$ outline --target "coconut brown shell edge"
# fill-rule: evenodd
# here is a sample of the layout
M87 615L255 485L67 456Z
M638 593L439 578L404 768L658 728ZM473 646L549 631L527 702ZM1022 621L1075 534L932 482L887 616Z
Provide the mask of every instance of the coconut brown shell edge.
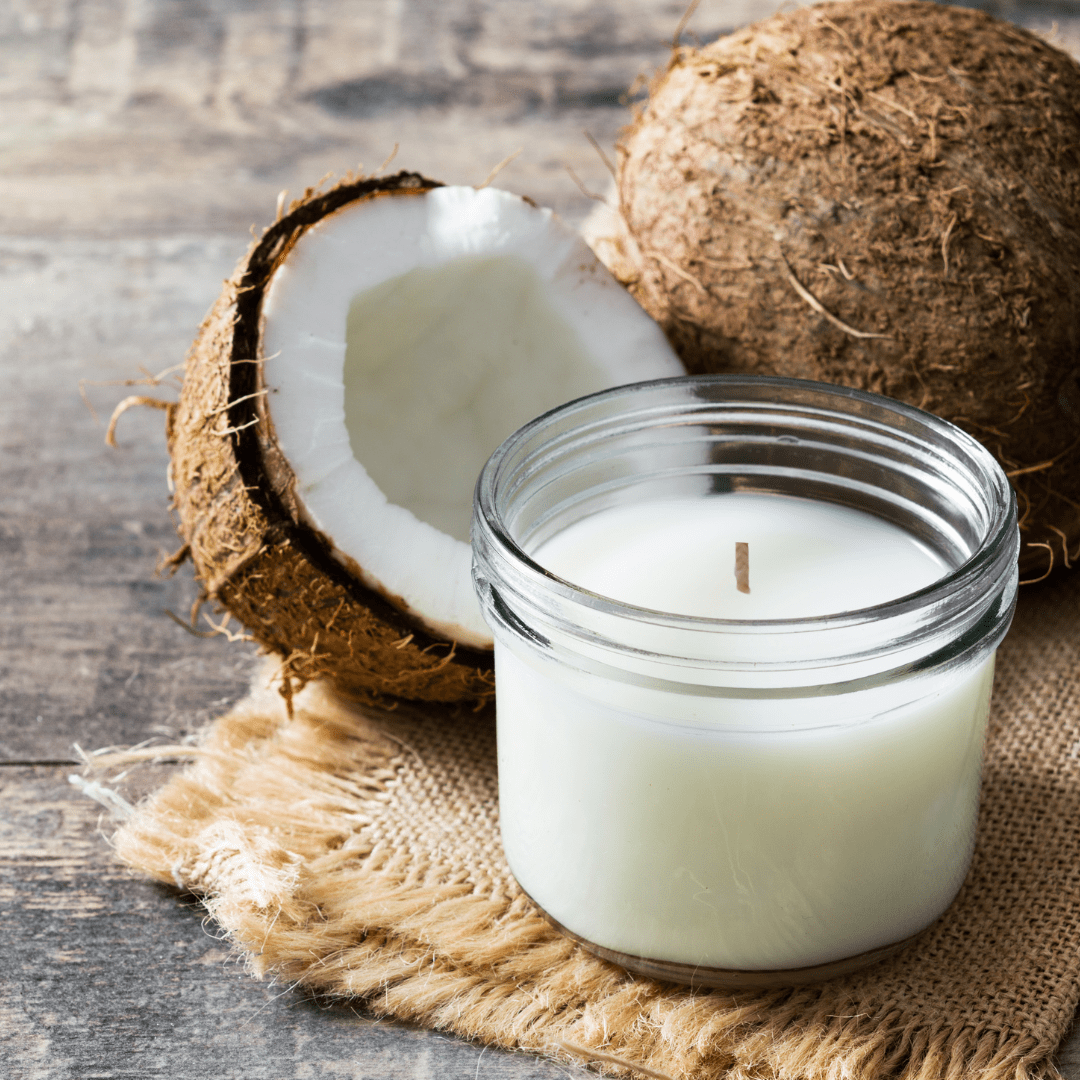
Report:
M312 678L326 679L338 692L364 702L392 707L400 701L479 708L494 697L493 654L435 636L410 614L359 581L333 556L329 542L303 520L292 494L293 474L276 444L261 382L261 302L274 270L308 228L345 205L363 199L413 196L442 185L416 174L403 172L387 178L346 180L322 193L310 189L265 231L240 262L201 327L187 357L179 404L170 411L167 427L174 509L206 600L220 605L236 616L261 646L282 657L281 683L287 698Z

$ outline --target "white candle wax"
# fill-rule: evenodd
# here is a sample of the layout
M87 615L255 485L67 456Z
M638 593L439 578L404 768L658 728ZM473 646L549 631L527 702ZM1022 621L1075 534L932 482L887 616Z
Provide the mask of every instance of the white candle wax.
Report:
M579 587L633 605L681 615L729 619L789 619L827 615L872 606L913 592L941 578L949 568L933 551L893 524L849 507L783 495L734 493L709 497L650 501L612 508L585 518L545 542L532 556L541 566ZM746 541L750 554L750 593L738 592L734 574L735 544Z
M845 958L902 940L926 926L950 903L967 871L977 809L982 740L990 693L993 659L837 694L828 687L845 681L842 670L817 670L812 688L770 694L676 692L654 679L655 668L642 662L640 681L609 680L496 636L501 825L507 857L519 882L552 917L592 944L621 953L711 968L754 970L803 968ZM797 619L865 608L917 591L948 572L942 560L900 528L854 509L790 497L739 493L622 506L600 511L564 529L530 554L537 563L580 588L655 611L723 619ZM749 543L749 594L736 590L734 559L736 542Z

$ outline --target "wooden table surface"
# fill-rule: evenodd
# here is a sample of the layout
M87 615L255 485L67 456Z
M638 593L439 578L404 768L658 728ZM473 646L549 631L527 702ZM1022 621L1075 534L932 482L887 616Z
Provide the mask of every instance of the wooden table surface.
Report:
M0 7L0 842L0 1080L383 1078L553 1078L580 1074L570 1067L480 1048L249 979L194 901L132 875L110 857L101 808L70 786L76 743L86 748L185 736L243 694L255 658L250 646L190 636L163 613L186 611L196 591L189 573L158 578L154 564L178 545L167 508L162 415L137 410L122 418L119 450L105 449L102 418L127 390L107 383L179 364L196 326L257 225L270 221L279 190L298 192L328 173L378 165L400 144L396 163L450 183L479 183L507 153L524 150L498 181L580 223L592 205L565 168L601 192L607 172L582 131L609 146L627 115L619 100L636 76L663 64L681 0L6 0ZM1034 29L1059 24L1059 43L1080 52L1080 12L1074 0L998 9ZM689 26L703 39L772 11L763 0L705 0ZM1080 1080L1080 1041L1060 1054L1066 1076ZM97 416L80 400L80 380Z

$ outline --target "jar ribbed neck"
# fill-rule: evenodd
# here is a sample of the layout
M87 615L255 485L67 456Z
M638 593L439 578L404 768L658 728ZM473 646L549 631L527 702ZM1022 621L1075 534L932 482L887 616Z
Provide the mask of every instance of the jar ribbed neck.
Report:
M956 661L975 645L995 645L1008 627L1016 597L1018 544L1015 497L999 465L978 441L936 416L881 396L817 383L758 376L694 376L621 387L572 402L535 420L505 441L488 462L477 483L473 530L474 576L485 615L497 633L522 636L583 666L624 667L629 659L636 677L673 677L697 685L790 686L861 681L906 668ZM551 574L529 556L544 540L590 512L653 492L699 491L710 486L718 490L792 493L865 509L902 527L936 550L953 569L919 592L861 610L811 618L754 621L695 618L650 611L588 592Z

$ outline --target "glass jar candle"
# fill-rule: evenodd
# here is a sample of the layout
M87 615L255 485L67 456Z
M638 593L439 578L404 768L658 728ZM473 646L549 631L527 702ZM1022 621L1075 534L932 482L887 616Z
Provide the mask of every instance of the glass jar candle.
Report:
M572 402L524 426L496 451L478 479L473 529L474 581L495 645L500 813L505 856L520 885L552 922L596 953L641 974L709 986L746 987L800 984L855 969L892 952L944 913L964 880L971 859L994 654L1011 621L1016 596L1018 539L1015 499L1000 466L978 442L940 418L880 396L822 384L766 377L702 376L630 385Z

